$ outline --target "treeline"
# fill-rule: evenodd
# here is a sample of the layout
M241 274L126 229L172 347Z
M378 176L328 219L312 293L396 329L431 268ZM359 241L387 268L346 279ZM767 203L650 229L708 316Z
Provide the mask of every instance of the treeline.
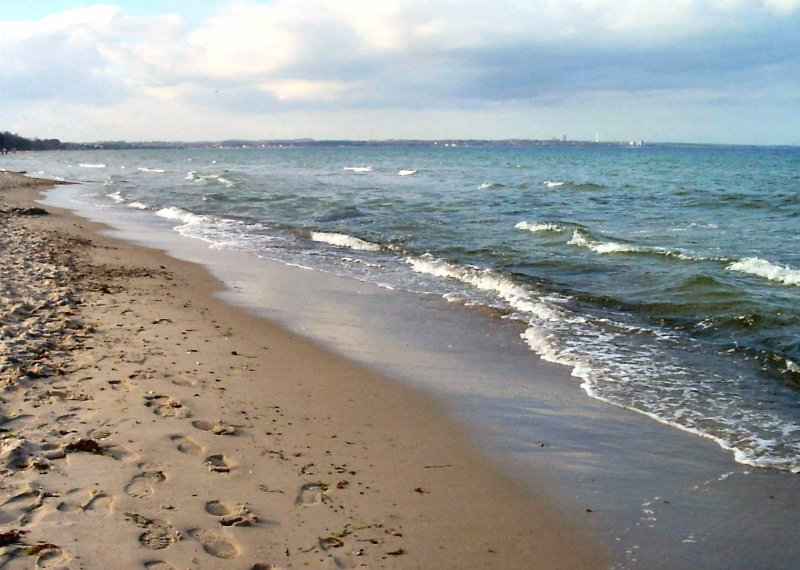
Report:
M60 150L68 147L58 139L37 139L39 138L30 139L6 131L0 133L0 149L4 149L8 151L55 150Z

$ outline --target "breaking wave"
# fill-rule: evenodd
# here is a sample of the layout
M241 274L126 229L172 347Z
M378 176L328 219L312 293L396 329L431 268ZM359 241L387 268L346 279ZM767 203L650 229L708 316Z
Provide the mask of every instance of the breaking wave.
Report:
M783 266L772 263L766 260L755 257L744 258L727 266L727 271L734 271L762 277L772 281L787 285L800 286L800 269L795 269L788 266Z
M381 245L370 242L345 234L330 232L311 232L310 236L313 241L325 243L338 247L349 248L349 249L365 251L381 251Z

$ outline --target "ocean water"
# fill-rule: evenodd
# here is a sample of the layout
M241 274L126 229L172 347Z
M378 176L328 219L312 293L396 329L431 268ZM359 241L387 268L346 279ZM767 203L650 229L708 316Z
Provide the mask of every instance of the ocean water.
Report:
M637 148L589 146L528 148L400 147L200 149L69 152L4 157L0 167L93 184L81 187L81 200L100 208L145 213L155 222L219 250L232 250L381 285L387 288L445 297L456 310L482 309L489 317L520 326L529 349L544 359L568 366L588 396L645 414L660 422L713 439L743 464L800 472L800 148L646 146Z

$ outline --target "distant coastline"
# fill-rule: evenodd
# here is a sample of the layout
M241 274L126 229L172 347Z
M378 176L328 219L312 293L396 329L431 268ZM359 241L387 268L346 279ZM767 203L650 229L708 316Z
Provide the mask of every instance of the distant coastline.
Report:
M541 139L393 139L371 140L301 138L297 139L230 139L215 141L127 141L123 140L84 142L63 142L58 139L30 139L8 132L0 132L0 148L5 148L9 151L52 150L112 150L145 149L234 148L238 149L253 148L278 148L391 147L448 147L501 148L516 147L520 148L535 147L613 147L631 148L652 147L721 147L740 148L744 147L783 148L798 148L794 145L760 145L668 142L650 142L638 140L608 141L573 140L561 138Z

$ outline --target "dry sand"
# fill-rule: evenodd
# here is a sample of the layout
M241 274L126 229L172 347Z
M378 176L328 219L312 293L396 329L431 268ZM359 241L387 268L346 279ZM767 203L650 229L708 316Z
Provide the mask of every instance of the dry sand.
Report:
M472 448L461 426L448 418L428 396L398 384L214 297L220 285L201 267L98 234L102 228L62 211L29 211L43 186L36 180L0 172L0 456L0 568L142 568L162 570L192 568L604 568L602 552L539 500L525 494Z

